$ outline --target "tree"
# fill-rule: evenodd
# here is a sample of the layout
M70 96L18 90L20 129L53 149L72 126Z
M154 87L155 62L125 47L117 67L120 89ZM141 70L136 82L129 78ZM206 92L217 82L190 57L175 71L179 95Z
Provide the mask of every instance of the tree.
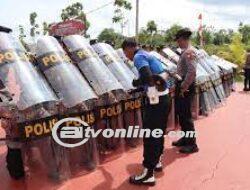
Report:
M43 35L47 35L50 29L48 23L47 22L43 22Z
M114 29L110 28L107 28L103 30L98 36L98 41L103 42L109 42L114 44L116 48L117 47L120 47L121 44L124 39L124 38L125 37L120 34L115 32Z
M202 33L203 37L203 41L204 45L214 44L213 43L214 37L214 33L213 29L209 28L205 26L204 25ZM194 36L194 40L195 44L200 44L200 36L199 32L196 32Z
M83 6L82 3L78 2L77 2L70 5L66 7L66 8L62 10L61 15L61 19L64 21L71 19L75 19L76 18L80 20L85 23L85 32L84 32L86 36L86 33L90 25L90 24L87 19L86 16L86 15L83 10Z
M148 32L152 35L154 35L152 34L157 32L157 26L155 22L155 21L152 20L148 22L147 25L147 30L146 28L147 32Z
M239 66L243 66L244 61L245 57L244 43L243 45L242 42L242 35L240 34L234 34L232 38L232 42L229 47L230 47L231 52L233 60L230 60L233 62L239 65Z
M156 32L157 34L157 27L156 23L152 20L148 22L147 25L146 31L150 34L150 43L152 46L153 40L153 36Z
M228 44L231 43L231 31L228 31L224 29L223 29L219 30L220 31L214 33L214 36L213 43L216 45Z
M250 25L243 25L243 23L240 23L239 27L239 31L242 36L242 41L243 43L248 44L250 43Z
M167 43L172 44L174 41L175 36L178 30L180 30L182 27L183 29L183 27L177 24L172 25L169 29L166 30L165 35L165 40Z
M142 28L139 33L138 36L139 43L144 44L150 44L150 35L146 29Z
M115 8L114 15L112 19L113 23L120 23L121 25L121 31L123 34L123 29L127 21L123 19L125 19L125 11L128 11L132 9L132 7L131 3L126 0L115 0L114 4Z
M30 31L30 35L31 37L35 37L35 36L40 34L39 30L39 26L36 22L37 16L38 16L36 12L32 12L30 15L30 24L31 26Z
M25 41L24 40L26 37L24 29L25 28L21 25L19 25L19 39L22 44L25 45Z

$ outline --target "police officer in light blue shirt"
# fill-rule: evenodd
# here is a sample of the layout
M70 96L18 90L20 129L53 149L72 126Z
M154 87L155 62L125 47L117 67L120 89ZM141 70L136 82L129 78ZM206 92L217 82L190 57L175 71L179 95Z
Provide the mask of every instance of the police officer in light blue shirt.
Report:
M168 95L169 91L167 87L166 79L167 77L162 66L162 63L156 58L147 52L141 49L139 49L135 39L129 38L123 42L122 47L125 54L130 60L134 61L134 64L137 69L139 73L139 78L133 81L133 86L138 87L143 86L145 90L147 95L147 99L146 104L144 108L143 121L143 128L152 130L159 129L165 132L169 110L169 97ZM163 134L160 138L156 138L152 137L143 139L143 145L144 150L143 155L144 158L143 163L144 168L143 172L139 175L134 176L130 177L130 183L138 185L155 185L155 181L154 174L155 171L162 171L162 166L160 158L163 153L164 145L164 137Z

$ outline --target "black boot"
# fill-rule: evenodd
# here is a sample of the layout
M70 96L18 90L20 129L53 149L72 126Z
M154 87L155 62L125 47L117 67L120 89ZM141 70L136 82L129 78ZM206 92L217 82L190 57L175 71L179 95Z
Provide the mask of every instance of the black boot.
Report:
M195 153L199 151L198 147L195 143L194 145L190 145L182 147L179 151L181 153L186 154L190 154Z
M8 147L8 150L6 160L7 164L7 168L11 177L17 180L23 178L25 175L23 163L21 151L20 149L12 149Z
M186 139L184 137L180 139L179 140L172 143L172 146L181 147L186 145Z
M130 177L129 181L131 184L138 185L143 185L154 186L155 184L154 170L150 170L146 168L144 168L143 172L139 175L134 176Z

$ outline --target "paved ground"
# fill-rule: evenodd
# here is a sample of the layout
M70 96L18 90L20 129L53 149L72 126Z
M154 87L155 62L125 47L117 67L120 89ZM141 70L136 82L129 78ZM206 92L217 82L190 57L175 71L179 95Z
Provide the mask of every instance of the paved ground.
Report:
M65 190L131 190L135 189L180 190L250 190L250 153L249 149L250 143L250 93L247 94L240 91L237 91L228 99L226 105L218 109L208 117L200 119L196 122L196 127L198 131L198 142L200 149L199 153L187 156L177 153L177 149L170 147L170 139L167 139L164 161L164 173L157 175L157 185L151 188L143 187L135 187L128 184L127 179L129 175L139 171L142 153L140 148L125 153L119 158L109 162L101 166L93 173L72 179L68 183L57 185L52 185L44 179L34 178L24 181L15 182L10 179L6 171L4 162L5 156L5 148L0 146L0 180L1 178L0 190L50 190L54 189Z

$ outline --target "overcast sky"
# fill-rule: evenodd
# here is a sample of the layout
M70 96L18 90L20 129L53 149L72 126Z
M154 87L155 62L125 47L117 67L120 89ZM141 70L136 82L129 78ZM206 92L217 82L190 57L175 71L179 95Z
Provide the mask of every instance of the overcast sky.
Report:
M155 20L158 25L159 29L165 29L175 23L177 23L195 30L198 28L198 17L199 13L203 13L204 23L208 26L212 26L217 29L224 28L230 28L237 29L240 22L246 23L250 24L250 0L140 0L140 27L144 27L149 20ZM59 21L61 9L74 2L77 2L77 0L0 0L1 9L0 12L0 25L4 25L13 28L16 34L18 33L18 25L24 25L28 32L29 24L29 14L34 11L38 13L38 21L40 22L44 21L53 22ZM91 24L91 26L88 33L90 34L92 38L97 36L101 30L108 27L112 27L119 31L121 31L120 27L116 24L111 23L114 9L111 3L110 5L86 15ZM108 3L113 1L111 0L78 0L79 2L83 3L85 12L88 12ZM126 35L134 35L135 17L135 8L127 14L128 21L123 33ZM130 0L134 8L135 6L135 0Z

